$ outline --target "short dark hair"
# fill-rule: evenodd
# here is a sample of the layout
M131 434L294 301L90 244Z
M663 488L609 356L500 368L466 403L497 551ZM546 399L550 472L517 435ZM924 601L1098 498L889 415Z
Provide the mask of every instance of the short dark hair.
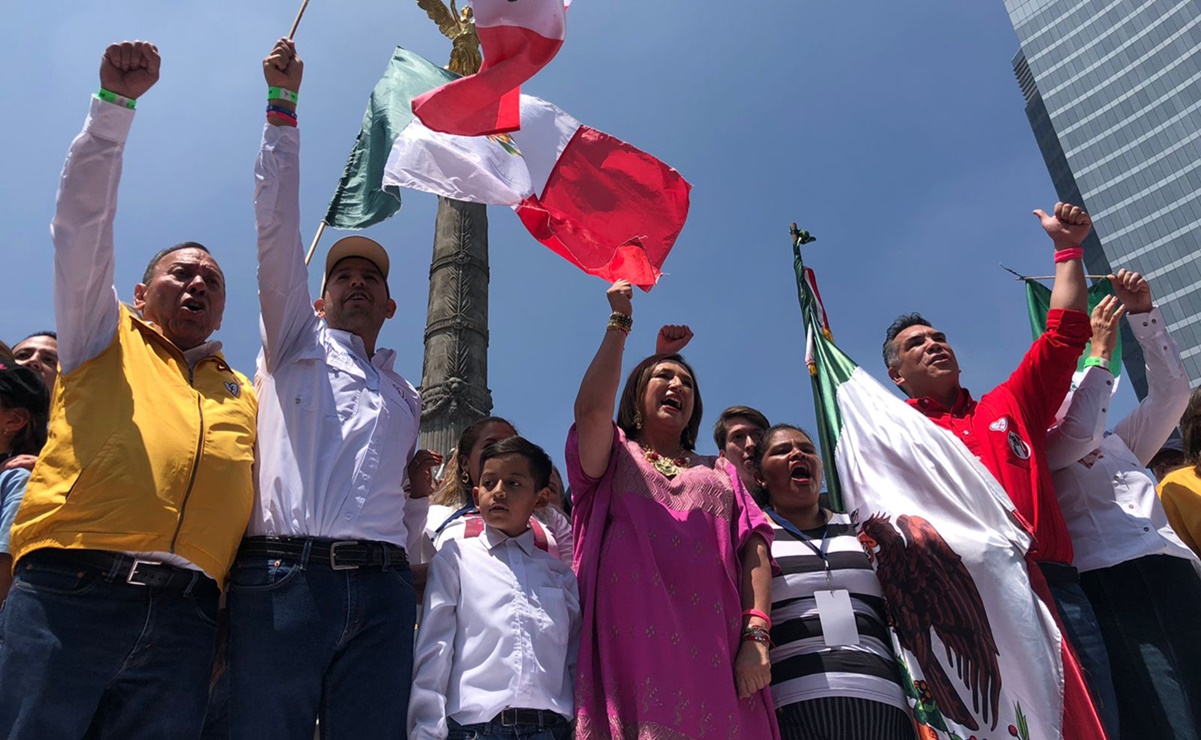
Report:
M43 331L38 331L30 334L20 341L23 342L33 338L44 336L53 339L57 342L57 334L55 331L45 330Z
M785 423L771 425L764 433L762 444L756 446L755 450L754 465L756 472L761 472L761 464L771 439L778 433L788 431L800 433L816 445L816 438L806 430L798 426ZM768 490L763 486L756 485L755 490L751 491L752 497L760 507L765 507L770 504Z
M681 434L681 445L684 450L691 451L695 449L703 411L699 382L693 369L680 354L656 354L642 360L631 372L628 376L619 401L617 425L629 439L638 439L640 435L639 423L642 398L648 384L653 369L662 362L671 362L683 366L692 377L693 383L694 406L692 415Z
M520 436L514 436L493 443L486 446L481 453L479 475L482 479L482 472L487 461L495 458L514 455L524 458L528 463L532 473L536 490L539 491L548 487L551 473L553 466L551 459L541 447Z
M736 418L744 418L764 430L771 426L764 414L757 410L747 406L736 405L729 407L723 411L714 425L713 434L714 440L719 452L724 449L728 436L728 427Z
M185 249L197 249L211 255L210 250L202 244L191 241L185 241L161 250L154 255L150 260L143 275L142 284L149 284L153 278L155 270L160 261L171 253Z
M899 352L895 346L895 339L902 332L912 326L919 326L932 327L932 324L919 313L901 314L891 323L886 332L886 336L883 346L883 359L887 368L892 369L899 361Z
M7 410L24 409L29 413L29 421L12 439L10 445L10 453L14 455L38 455L47 441L48 434L50 398L49 392L39 373L24 367L17 366L12 368L4 367L0 372L0 408Z

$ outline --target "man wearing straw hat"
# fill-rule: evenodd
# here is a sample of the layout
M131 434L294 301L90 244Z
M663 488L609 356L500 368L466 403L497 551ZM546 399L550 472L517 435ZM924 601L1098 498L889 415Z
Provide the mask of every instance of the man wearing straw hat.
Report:
M304 67L291 40L280 40L262 64L268 88L267 124L255 169L262 341L257 380L261 400L257 501L231 577L229 604L230 723L234 739L309 738L319 717L323 738L404 737L411 675L416 602L407 552L422 531L435 456L416 452L421 402L413 386L392 368L396 353L376 346L382 325L397 309L388 289L389 256L377 242L359 235L335 242L325 262L320 298L311 303L299 222L299 134L295 107ZM407 498L403 485L411 473L414 498Z
M225 304L225 275L204 246L188 241L160 251L151 260L129 306L120 303L114 288L114 219L124 148L137 100L157 82L161 58L153 44L139 41L109 45L100 63L100 85L82 132L72 143L61 179L52 227L55 263L54 299L60 371L50 417L49 439L35 465L10 535L15 574L0 626L0 737L30 739L96 737L145 738L197 737L205 714L215 647L220 590L244 531L252 504L257 402L249 381L229 367L211 336L221 325Z

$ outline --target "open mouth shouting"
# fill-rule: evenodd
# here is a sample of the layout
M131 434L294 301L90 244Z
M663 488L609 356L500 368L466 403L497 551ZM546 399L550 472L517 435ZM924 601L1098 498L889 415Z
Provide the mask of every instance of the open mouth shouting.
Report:
M683 408L683 401L676 395L670 393L664 397L664 398L660 405L663 408L671 409L675 411L682 412Z
M371 296L366 291L353 291L347 295L343 302L344 304L361 303L371 303Z
M181 306L184 311L193 314L201 313L207 310L206 302L202 300L194 298L185 298Z
M808 464L801 462L793 464L790 468L790 479L795 482L802 483L808 483L812 481L812 472Z

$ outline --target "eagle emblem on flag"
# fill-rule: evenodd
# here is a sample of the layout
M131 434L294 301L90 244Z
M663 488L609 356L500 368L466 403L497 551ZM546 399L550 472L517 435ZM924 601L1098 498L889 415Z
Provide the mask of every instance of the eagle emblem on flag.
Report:
M965 727L978 731L977 715L996 729L1002 676L998 662L999 653L985 608L972 576L960 558L927 520L911 515L898 516L895 529L887 514L875 514L865 521L858 537L872 559L876 561L877 573L899 643L916 657L932 700L944 716ZM932 634L937 636L945 648L948 667L953 664L962 681L971 692L972 707L969 711L935 651Z

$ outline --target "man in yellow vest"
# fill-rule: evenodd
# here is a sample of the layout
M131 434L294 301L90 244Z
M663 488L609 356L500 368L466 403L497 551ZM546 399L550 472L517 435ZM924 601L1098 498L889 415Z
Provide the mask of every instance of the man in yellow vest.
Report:
M119 302L114 286L113 221L124 146L137 101L158 79L160 59L156 47L143 41L108 46L100 65L100 84L83 130L71 146L60 184L52 233L55 249L55 306L61 374L53 397L49 440L37 462L10 536L15 579L0 621L0 737L37 739L82 737L163 738L198 737L205 713L214 652L219 594L252 509L257 400L247 379L230 368L210 336L220 325L225 303L225 280L218 265L205 247L189 241L164 250L152 259L134 293L132 308Z

